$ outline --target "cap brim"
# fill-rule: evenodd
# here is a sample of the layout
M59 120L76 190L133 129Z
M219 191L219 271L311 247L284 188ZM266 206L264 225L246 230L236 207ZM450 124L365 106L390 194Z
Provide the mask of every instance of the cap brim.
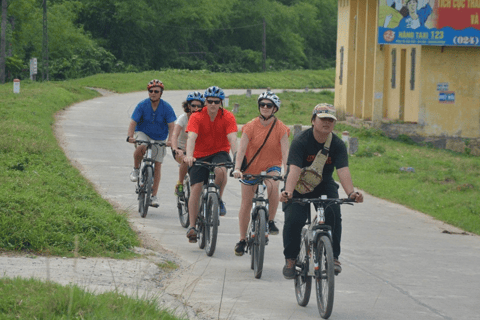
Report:
M335 120L337 120L337 118L333 115L326 113L317 113L317 117L322 118L331 118Z

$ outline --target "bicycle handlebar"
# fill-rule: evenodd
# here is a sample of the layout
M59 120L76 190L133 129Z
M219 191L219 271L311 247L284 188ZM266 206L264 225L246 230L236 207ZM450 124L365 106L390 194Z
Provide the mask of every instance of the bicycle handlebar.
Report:
M259 184L261 180L262 181L269 179L271 179L275 181L282 181L285 179L281 176L274 176L263 174L244 174L242 178L243 180L256 179L260 179Z
M161 146L159 147L166 146L166 143L162 142L154 142L143 140L135 140L135 143L143 144L144 143L150 145L148 146L156 145Z
M355 199L347 198L324 198L326 199L318 198L294 198L288 201L299 203L303 203L332 204L346 204L353 205L354 202L356 202Z
M196 160L193 164L195 166L200 166L205 167L209 169L212 169L218 167L232 168L234 167L234 163L230 162L216 163L205 162L205 161Z

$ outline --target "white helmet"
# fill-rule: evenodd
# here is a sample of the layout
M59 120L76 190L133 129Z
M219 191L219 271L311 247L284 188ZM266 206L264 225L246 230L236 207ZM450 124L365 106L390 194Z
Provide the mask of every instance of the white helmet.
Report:
M257 102L259 102L263 99L265 99L269 100L277 107L277 111L279 110L281 105L281 101L278 97L277 95L270 91L267 91L259 95Z

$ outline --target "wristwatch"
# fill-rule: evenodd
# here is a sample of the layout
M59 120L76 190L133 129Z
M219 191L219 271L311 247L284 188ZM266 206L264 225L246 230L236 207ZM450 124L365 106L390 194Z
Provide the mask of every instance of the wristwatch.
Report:
M130 136L127 136L126 141L127 142L129 142Z

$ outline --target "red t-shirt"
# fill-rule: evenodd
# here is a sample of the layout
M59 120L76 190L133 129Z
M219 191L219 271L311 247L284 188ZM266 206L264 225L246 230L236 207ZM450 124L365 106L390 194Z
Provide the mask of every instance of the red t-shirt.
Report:
M212 123L206 107L200 112L196 112L191 115L187 125L186 132L195 132L198 136L196 140L193 156L198 159L212 155L222 151L229 152L230 150L230 144L227 138L227 135L238 130L234 115L230 111L220 108L215 119Z
M289 135L290 129L281 121L277 119L275 126L265 144L255 159L245 172L249 174L259 174L269 168L275 166L282 167L282 162L281 139L285 134ZM246 134L249 140L246 151L247 163L252 158L263 143L273 123L273 122L267 126L263 126L258 117L245 124L242 128L242 132Z

